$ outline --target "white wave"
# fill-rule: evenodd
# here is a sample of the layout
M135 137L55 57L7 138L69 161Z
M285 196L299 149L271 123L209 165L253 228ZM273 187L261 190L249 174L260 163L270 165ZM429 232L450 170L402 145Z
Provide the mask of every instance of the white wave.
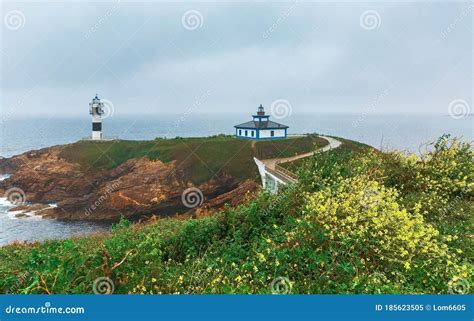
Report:
M5 215L10 219L38 218L40 219L42 218L41 214L38 213L49 208L56 208L58 205L55 203L46 204L49 206L42 209L30 211L26 210L21 210L11 211L9 210L17 206L9 201L8 199L4 197L0 197L0 215ZM20 214L25 214L20 217L16 217Z
M6 197L0 197L0 207L11 207L9 208L13 207L13 204L9 201L8 200Z
M0 181L2 181L8 179L10 176L10 174L1 174L0 177Z
M19 211L8 211L7 214L7 218L10 219L17 219L28 218L32 216L32 215L27 212L22 210L17 210ZM21 214L25 214L20 216L16 216Z

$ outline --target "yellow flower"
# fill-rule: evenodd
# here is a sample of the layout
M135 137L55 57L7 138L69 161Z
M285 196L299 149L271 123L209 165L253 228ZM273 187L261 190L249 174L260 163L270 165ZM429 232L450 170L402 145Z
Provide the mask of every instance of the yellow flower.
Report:
M257 253L257 256L260 262L262 263L266 262L266 258L265 258L264 254L260 253Z

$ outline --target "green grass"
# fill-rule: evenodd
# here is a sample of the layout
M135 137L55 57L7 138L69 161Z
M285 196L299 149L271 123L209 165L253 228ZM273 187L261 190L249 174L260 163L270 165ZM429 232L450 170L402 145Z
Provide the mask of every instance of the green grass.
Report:
M276 140L262 141L258 141L256 144L257 153L257 157L261 159L266 159L278 157L288 157L297 155L302 153L302 151L310 151L315 150L328 144L327 140L324 139L316 135L308 135L310 136L298 137L291 137L287 139Z
M368 150L373 149L373 147L359 142L338 137L334 137L343 143L337 148L337 153L355 153L353 154L361 153ZM304 158L289 162L283 163L279 165L295 173L307 162L308 162L308 158ZM320 148L325 145L324 143L319 145ZM322 138L318 138L322 140Z
M214 137L196 138L158 139L151 141L129 141L123 140L104 142L81 141L65 146L60 153L60 157L72 162L80 164L84 171L99 171L112 169L124 163L130 159L139 159L146 156L151 160L160 160L166 163L175 161L183 180L191 180L197 185L221 174L228 174L240 180L248 178L255 178L258 173L252 157L265 158L286 157L310 151L325 143L322 139L316 136L291 138L278 140L258 141L239 139L229 136L219 135Z
M271 284L277 278L287 278L292 284L282 284L293 293L414 293L445 293L472 288L473 255L472 220L474 169L472 148L469 144L451 143L444 136L437 144L434 151L420 158L392 153L383 153L365 148L356 152L340 149L310 157L301 169L299 184L284 187L276 196L261 192L248 203L235 208L228 207L214 216L201 219L181 220L174 218L161 219L151 224L132 224L124 219L108 233L67 240L57 240L29 245L14 244L0 248L0 291L12 293L93 293L94 279L107 277L114 283L115 293L272 293ZM349 182L358 182L354 187Z

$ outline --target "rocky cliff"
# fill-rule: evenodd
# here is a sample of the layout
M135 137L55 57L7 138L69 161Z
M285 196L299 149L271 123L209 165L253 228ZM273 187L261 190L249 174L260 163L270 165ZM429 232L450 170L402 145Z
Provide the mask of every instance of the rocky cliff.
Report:
M160 160L151 160L147 157L129 159L115 168L93 171L60 156L63 145L49 148L33 151L9 158L0 159L0 174L10 174L9 178L0 182L0 196L10 197L9 193L13 188L20 193L17 210L33 210L42 209L36 213L44 216L66 220L117 220L121 215L133 219L141 218L153 215L160 216L174 215L178 213L195 216L209 215L213 210L220 208L226 204L236 205L244 201L247 195L258 190L258 185L254 179L238 179L225 173L220 173L197 186L180 174L182 170L175 160L165 163ZM57 207L42 208L42 204L57 204Z

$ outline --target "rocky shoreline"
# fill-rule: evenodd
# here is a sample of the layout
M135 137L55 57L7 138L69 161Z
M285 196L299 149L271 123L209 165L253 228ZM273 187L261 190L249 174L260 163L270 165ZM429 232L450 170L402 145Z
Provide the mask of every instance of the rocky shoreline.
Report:
M110 170L91 171L61 157L60 153L64 146L54 146L39 150L31 151L9 158L0 159L0 174L9 174L8 178L0 181L0 195L10 198L9 192L14 188L19 195L18 205L10 210L32 212L45 218L53 218L61 220L117 221L122 215L130 219L141 219L153 216L162 217L176 215L199 217L209 215L226 204L237 205L245 201L246 197L260 187L254 179L239 180L223 173L197 186L180 175L180 167L174 160L167 163L157 160L151 160L146 157L131 159ZM199 191L193 197L193 204L187 204L184 198L186 191ZM58 205L53 207L48 205L53 203Z

